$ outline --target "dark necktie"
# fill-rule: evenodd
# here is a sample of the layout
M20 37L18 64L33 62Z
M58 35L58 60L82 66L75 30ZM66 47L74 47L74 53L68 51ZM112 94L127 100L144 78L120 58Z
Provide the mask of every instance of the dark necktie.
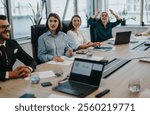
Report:
M5 64L8 65L9 61L8 62L8 57L6 51L6 49L4 45L0 46L0 55L2 58Z

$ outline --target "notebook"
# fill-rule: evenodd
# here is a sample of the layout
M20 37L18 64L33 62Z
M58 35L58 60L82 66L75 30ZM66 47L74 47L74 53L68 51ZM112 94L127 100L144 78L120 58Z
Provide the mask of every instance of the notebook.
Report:
M115 41L114 41L111 43L108 44L118 45L122 44L126 44L130 42L131 31L125 31L123 32L117 32L116 34Z
M100 83L102 76L102 74L104 66L104 62L100 61L88 60L87 59L75 58L70 74L69 80L62 83L57 86L53 87L53 90L55 90L69 94L82 98L87 96L93 92L97 89L99 88Z

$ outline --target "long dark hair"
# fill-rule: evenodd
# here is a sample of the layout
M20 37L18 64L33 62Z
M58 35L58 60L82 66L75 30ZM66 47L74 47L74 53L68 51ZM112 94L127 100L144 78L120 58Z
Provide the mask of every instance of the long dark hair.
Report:
M57 29L56 30L56 34L58 34L58 33L62 28L62 26L60 18L58 14L54 13L50 13L47 19L46 24L46 29L49 30L50 30L48 23L50 17L56 17L54 18L58 19L59 24L58 25Z
M74 15L71 19L70 23L69 24L68 30L74 30L75 29L72 23L73 19L76 17L78 17L79 18L81 23L80 24L81 26L82 21L80 16L78 15Z

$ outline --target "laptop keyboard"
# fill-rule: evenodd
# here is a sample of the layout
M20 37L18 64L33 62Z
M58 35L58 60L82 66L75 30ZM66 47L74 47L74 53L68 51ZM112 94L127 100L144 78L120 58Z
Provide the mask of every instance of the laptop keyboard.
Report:
M68 81L70 82L66 82L66 84L62 84L64 88L65 87L69 89L81 90L79 91L83 92L81 91L86 91L87 89L87 92L90 88L90 90L93 89L94 89L94 88L87 86L89 85L84 85L79 83L77 84L76 82Z
M106 78L111 74L117 70L122 67L126 64L132 60L124 59L120 59L116 58L112 60L113 61L107 62L109 63L104 66L104 70L103 73L102 78Z
M132 49L132 50L136 50L145 51L150 48L150 46L146 45L145 46L146 42L143 42L139 44L133 48Z
M88 95L97 89L96 87L91 87L87 85L82 84L70 81L66 81L68 82L63 83L58 86L54 87L53 90L57 90L58 91L67 93L75 96L83 98L84 97Z

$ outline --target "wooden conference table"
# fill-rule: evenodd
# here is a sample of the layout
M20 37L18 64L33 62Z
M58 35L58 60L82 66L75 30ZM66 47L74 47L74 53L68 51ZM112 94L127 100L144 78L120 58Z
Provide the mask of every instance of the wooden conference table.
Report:
M112 74L107 78L106 79L102 79L100 85L99 89L94 92L88 96L86 97L89 98L94 98L96 94L97 94L107 88L111 90L107 95L103 96L105 98L135 98L139 97L140 93L130 93L128 90L128 84L130 79L133 78L139 78L141 81L141 91L142 91L147 88L149 88L150 90L150 63L140 62L139 59L135 59L132 58L145 57L150 57L150 49L143 51L137 50L133 50L131 49L142 41L141 39L140 42L136 43L131 43L123 45L118 45L114 46L114 50L108 51L102 51L90 49L93 53L93 55L103 57L108 60L111 60L115 58L132 59L134 59ZM59 66L61 65L48 64L44 63L37 66L36 72L40 72L44 71L53 70L55 71L60 69L62 70L64 74L60 77L56 77L56 76L43 79L40 80L40 83L36 85L30 84L32 83L28 80L20 79L13 80L9 80L5 82L0 82L0 87L3 87L0 91L0 97L3 98L16 98L24 94L25 93L34 93L37 98L45 98L52 95L55 97L56 96L75 97L70 95L55 91L52 90L52 87L58 84L59 81L63 79L69 74L71 67L71 65L66 66L66 65ZM50 81L53 85L49 87L43 87L39 84L41 83L45 81ZM107 44L108 41L107 41L103 43L103 45Z

